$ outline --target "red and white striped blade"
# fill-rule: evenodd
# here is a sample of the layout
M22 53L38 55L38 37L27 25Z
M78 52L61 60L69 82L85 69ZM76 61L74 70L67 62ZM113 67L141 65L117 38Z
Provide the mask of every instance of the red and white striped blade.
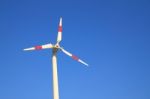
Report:
M24 51L37 50L45 49L49 49L53 47L53 45L51 44L44 44L46 45L41 45L37 46L24 49Z
M76 56L67 51L62 48L60 48L65 54L69 56L73 59L87 66L89 65L83 61Z
M58 29L57 42L58 44L62 39L62 18L61 16Z

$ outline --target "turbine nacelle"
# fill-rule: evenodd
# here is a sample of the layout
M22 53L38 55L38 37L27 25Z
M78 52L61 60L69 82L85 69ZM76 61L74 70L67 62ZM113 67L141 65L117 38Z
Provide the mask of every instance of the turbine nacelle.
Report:
M59 49L60 47L61 46L57 43L56 43L53 48Z

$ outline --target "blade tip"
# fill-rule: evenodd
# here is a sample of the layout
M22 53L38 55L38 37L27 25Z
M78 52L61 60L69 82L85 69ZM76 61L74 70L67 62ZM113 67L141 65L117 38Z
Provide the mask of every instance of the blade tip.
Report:
M27 51L27 49L23 49L23 51Z
M29 49L23 49L23 51L29 51Z
M89 64L84 64L88 67L89 67Z

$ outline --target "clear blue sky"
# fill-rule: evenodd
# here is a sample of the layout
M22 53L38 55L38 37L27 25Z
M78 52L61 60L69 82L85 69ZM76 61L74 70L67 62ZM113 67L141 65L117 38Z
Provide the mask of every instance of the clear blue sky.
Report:
M51 54L51 50L47 50L30 52L23 52L22 49L36 45L48 43L55 43L56 40L59 17L63 16L63 40L61 44L65 49L73 53L90 64L89 68L73 60L62 53L58 53L58 67L59 75L60 99L150 99L150 0L71 0L18 0L0 0L0 43L1 47L0 54L0 99L52 99L52 77Z

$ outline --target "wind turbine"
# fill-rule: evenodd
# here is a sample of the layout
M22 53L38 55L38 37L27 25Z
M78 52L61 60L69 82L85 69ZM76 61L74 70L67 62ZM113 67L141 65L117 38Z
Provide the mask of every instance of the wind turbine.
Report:
M60 20L58 30L57 40L56 44L51 44L51 43L43 45L41 45L37 46L24 49L24 51L40 50L45 49L52 49L52 64L53 78L53 99L59 99L59 95L58 80L57 65L57 54L58 50L62 51L63 52L67 55L71 57L73 59L87 66L89 65L83 61L76 56L67 51L58 44L61 42L62 38L62 18L60 18Z

